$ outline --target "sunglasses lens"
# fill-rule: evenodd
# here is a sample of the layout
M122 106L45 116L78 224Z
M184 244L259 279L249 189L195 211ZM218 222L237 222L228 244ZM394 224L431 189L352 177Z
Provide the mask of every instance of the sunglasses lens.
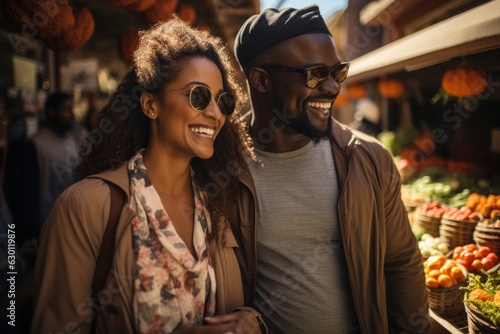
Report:
M342 63L331 69L325 66L320 66L308 69L307 72L307 81L306 83L309 88L315 88L319 86L325 82L331 70L332 76L337 83L342 83L347 77L348 72L349 68L349 63Z
M336 82L338 83L342 83L347 77L349 68L349 64L341 64L335 68L333 76Z
M233 112L235 108L235 104L236 102L234 97L230 92L225 92L220 95L217 103L220 110L222 114L226 116L230 116Z
M307 81L306 83L309 88L315 88L322 84L327 78L329 73L329 68L324 66L320 66L309 69L307 73Z
M190 102L193 108L197 110L205 110L208 106L210 103L212 95L208 87L202 86L196 86L191 90L190 97Z
M199 85L193 88L190 93L190 103L194 109L202 111L206 109L209 105L211 101L212 95L210 90L208 87ZM226 116L230 116L233 112L235 108L235 99L232 93L224 92L219 95L217 103L218 107L222 114Z

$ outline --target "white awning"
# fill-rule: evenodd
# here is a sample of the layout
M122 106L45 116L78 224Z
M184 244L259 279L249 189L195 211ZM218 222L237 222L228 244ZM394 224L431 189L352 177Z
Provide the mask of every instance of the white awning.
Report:
M414 33L352 60L347 81L352 82L361 81L405 70L409 71L437 64L458 56L467 55L500 48L500 1L496 0L484 4Z

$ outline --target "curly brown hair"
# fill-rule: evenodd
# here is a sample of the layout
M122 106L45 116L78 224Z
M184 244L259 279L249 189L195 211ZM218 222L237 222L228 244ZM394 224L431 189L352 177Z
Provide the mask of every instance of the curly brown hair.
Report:
M100 113L98 121L99 127L92 130L81 146L81 162L77 168L79 175L84 177L110 169L116 168L135 155L138 150L147 147L150 133L150 121L143 113L139 100L142 93L146 91L157 96L161 94L166 84L175 80L182 68L183 61L190 58L201 56L212 60L218 67L222 75L224 89L232 93L236 99L236 108L232 115L228 118L214 142L214 155L208 159L192 158L191 166L195 173L195 181L208 195L207 208L212 216L213 232L210 237L216 236L224 219L228 199L236 193L238 185L236 176L246 168L248 159L255 161L252 140L244 128L241 112L247 97L240 86L236 83L234 70L231 65L229 55L221 39L213 36L206 32L190 27L179 18L175 17L170 21L158 23L149 30L141 32L139 45L134 54L133 68L129 71Z

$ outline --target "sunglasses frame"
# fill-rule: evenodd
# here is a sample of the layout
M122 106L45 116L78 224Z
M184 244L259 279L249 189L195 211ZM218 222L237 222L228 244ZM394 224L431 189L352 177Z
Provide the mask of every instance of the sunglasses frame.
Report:
M341 62L329 68L323 65L314 66L303 69L290 67L279 65L264 65L259 67L266 69L274 69L283 71L301 73L305 75L306 82L305 83L307 87L312 89L316 88L320 86L327 80L328 76L321 78L314 77L312 74L312 71L318 68L328 68L328 74L331 75L337 84L341 84L347 77L348 72L350 64L350 62ZM345 68L345 77L340 80L337 79L338 74L342 72Z
M212 96L215 96L214 95L210 89L210 88L204 85L197 84L197 85L192 86L189 92L189 101L191 108L197 111L202 111L206 110L212 101ZM195 89L199 87L207 89L210 94L210 100L208 104L203 108L196 108L193 104L192 99L193 101L192 95ZM219 104L220 101L222 96L227 94L227 95L231 96L235 101L235 98L233 94L229 92L225 91L221 93L216 95L217 96L215 101L218 109L224 116L228 117L232 115L235 109L236 105L236 102L234 105L232 111L227 114L222 110L220 105ZM182 87L184 88L180 88L168 90L164 91L164 93L185 89L187 87Z

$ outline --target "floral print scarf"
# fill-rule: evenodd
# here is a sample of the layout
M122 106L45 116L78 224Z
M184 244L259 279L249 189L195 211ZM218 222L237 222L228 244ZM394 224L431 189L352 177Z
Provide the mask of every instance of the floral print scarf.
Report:
M136 266L135 289L133 305L136 329L140 333L169 333L173 330L195 324L202 324L204 317L213 315L215 311L215 292L216 286L214 270L211 261L207 237L211 227L205 215L204 194L192 180L195 205L193 241L198 260L193 257L183 240L179 236L162 204L160 197L148 178L147 171L143 163L142 149L129 161L128 168L131 190L131 200L130 205L136 215L132 223L132 229Z

